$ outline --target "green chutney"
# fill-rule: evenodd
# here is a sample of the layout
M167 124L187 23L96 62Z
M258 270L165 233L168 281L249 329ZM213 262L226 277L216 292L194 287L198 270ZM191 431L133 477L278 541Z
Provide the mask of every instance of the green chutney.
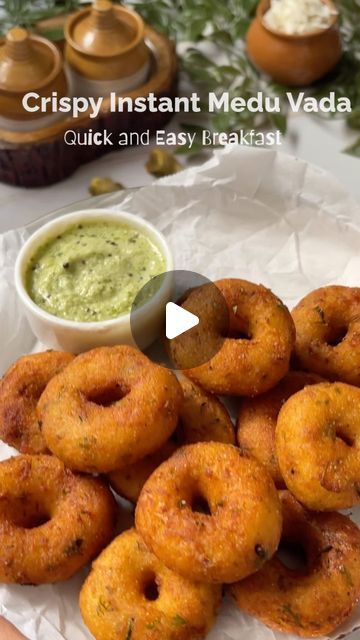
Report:
M38 249L29 262L25 277L25 285L28 293L34 302L46 312L64 319L85 322L103 321L115 318L130 311L135 298L140 289L152 278L164 272L166 267L164 256L148 236L140 230L122 223L112 222L91 221L71 226L62 233L51 239Z

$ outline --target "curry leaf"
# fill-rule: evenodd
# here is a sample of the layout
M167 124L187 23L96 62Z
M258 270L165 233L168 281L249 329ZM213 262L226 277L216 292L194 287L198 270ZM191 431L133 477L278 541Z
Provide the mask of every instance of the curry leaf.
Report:
M346 148L345 148L344 152L350 155L360 158L360 137L357 141L350 146Z

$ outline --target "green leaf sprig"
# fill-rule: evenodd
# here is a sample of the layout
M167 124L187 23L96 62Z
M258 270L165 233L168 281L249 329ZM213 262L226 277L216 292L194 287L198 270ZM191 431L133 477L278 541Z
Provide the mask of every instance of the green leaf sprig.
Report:
M176 40L180 54L182 71L190 83L202 92L204 97L210 90L220 94L224 91L229 91L230 98L240 96L247 99L260 91L269 96L278 95L282 100L282 113L276 114L255 114L246 111L239 113L219 113L211 115L211 125L214 131L230 131L272 126L286 133L288 104L285 95L289 88L280 86L265 77L254 68L247 56L244 45L244 37L254 16L258 0L229 0L222 2L214 0L129 0L130 4L143 15L144 19ZM349 97L352 103L353 111L348 118L348 123L351 128L360 129L360 0L335 0L340 16L340 25L344 54L341 61L328 77L307 90L307 95L319 99L334 90L337 97ZM360 140L347 151L358 156L360 147ZM217 56L210 55L206 50L209 44L216 45ZM333 113L326 117L334 117Z
M80 3L79 0L65 0L61 2L57 0L0 0L0 33L5 34L7 30L14 26L20 25L26 27L33 28L36 24L39 21L54 17L68 12L78 7Z

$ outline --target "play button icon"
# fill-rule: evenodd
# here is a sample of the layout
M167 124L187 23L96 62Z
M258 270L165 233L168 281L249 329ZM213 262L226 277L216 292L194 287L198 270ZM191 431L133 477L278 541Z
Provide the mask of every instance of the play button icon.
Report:
M225 299L215 283L198 273L186 270L174 270L152 278L140 289L133 303L130 318L132 338L136 346L154 361L171 369L186 370L209 362L221 348L229 330L229 312ZM144 311L146 312L147 322L144 327ZM158 293L166 291L166 298Z
M176 338L199 324L199 317L178 305L172 302L166 303L166 328L165 330L166 338L170 340Z

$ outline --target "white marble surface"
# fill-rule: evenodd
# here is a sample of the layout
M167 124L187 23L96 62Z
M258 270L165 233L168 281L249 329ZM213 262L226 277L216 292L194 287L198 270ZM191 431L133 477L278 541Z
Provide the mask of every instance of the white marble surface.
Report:
M0 184L0 232L12 228L23 225L48 212L88 197L88 184L94 175L109 176L122 183L127 187L140 186L151 183L152 178L146 171L144 165L149 155L149 147L138 147L112 153L79 169L74 175L62 182L47 188L35 189L23 189ZM353 196L360 200L360 182L358 178L360 167L360 160L347 155L341 152L350 142L356 138L356 134L346 131L343 121L327 121L315 116L300 115L290 118L288 135L283 139L282 149L328 170L336 176ZM176 124L174 120L168 127L170 131L176 129Z

